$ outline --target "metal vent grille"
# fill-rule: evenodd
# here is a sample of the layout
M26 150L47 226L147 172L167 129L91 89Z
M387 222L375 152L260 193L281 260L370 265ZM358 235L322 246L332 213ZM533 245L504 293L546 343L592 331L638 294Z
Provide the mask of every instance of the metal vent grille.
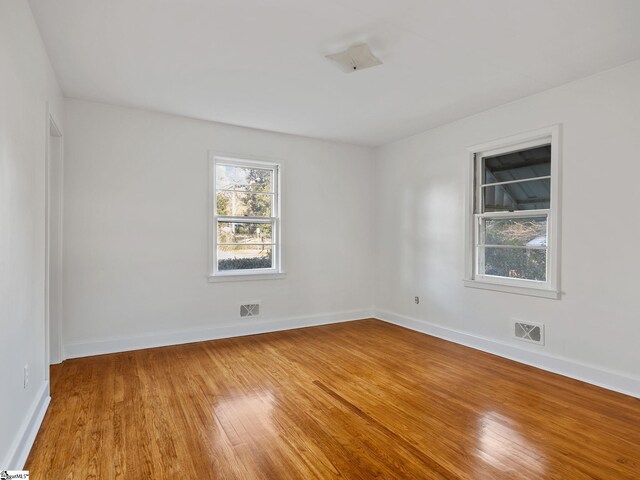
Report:
M526 323L518 322L514 322L514 337L519 340L525 341L538 344L544 344L544 326L540 324Z
M256 303L251 304L244 304L240 306L240 318L249 317L255 317L260 315L260 304Z

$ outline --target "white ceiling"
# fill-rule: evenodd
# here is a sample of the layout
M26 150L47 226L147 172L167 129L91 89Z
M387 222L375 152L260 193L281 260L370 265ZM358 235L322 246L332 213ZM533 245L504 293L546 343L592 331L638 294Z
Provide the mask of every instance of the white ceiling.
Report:
M29 0L65 95L257 128L376 146L599 71L640 58L640 0L47 0ZM362 42L367 42L384 65L350 74L342 73L323 56Z

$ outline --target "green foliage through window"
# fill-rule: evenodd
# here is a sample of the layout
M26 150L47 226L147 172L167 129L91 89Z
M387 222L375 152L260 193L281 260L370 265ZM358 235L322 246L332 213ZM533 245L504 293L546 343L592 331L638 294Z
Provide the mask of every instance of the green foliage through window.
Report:
M262 257L234 258L219 260L218 265L218 270L236 270L257 269L272 268L271 254L267 256Z
M216 216L229 218L216 220L216 234L218 270L236 270L269 269L274 267L272 254L276 239L274 229L276 225L276 180L277 169L219 163L216 167Z

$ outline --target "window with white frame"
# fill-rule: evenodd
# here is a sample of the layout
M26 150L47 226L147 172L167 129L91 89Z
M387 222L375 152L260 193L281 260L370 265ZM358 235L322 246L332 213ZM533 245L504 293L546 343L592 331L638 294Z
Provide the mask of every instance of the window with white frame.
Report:
M213 218L212 239L212 258L211 277L219 277L245 275L268 275L281 273L281 251L280 232L281 228L280 205L280 168L279 164L212 155L212 172L213 178L212 201Z
M468 261L467 285L551 297L557 296L558 218L557 200L558 184L558 128L554 127L530 134L522 135L472 148L472 176L470 198Z

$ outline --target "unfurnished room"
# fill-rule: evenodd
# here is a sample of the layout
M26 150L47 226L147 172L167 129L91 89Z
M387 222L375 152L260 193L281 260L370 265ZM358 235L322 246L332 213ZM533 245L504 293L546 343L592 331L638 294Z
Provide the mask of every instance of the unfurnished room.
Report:
M640 480L640 227L640 0L0 0L0 479L181 479Z

